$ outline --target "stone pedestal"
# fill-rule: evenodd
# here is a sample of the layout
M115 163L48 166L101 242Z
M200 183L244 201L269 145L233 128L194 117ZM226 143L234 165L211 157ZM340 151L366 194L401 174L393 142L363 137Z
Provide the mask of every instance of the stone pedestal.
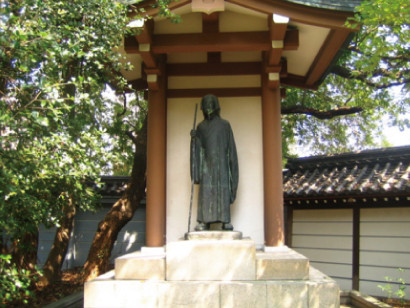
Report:
M117 258L115 262L115 270L101 276L85 285L84 307L156 307L160 308L175 307L268 307L289 308L293 307L308 308L339 308L339 288L333 280L315 269L309 267L309 259L286 247L279 249L271 249L267 248L262 251L256 251L254 241L245 239L230 232L212 232L208 240L204 234L195 234L191 240L183 240L167 244L165 249L146 249Z

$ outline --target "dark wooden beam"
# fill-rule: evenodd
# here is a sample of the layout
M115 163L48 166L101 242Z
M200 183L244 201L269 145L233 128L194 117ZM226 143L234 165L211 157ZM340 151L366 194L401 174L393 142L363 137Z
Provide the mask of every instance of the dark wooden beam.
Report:
M360 280L360 219L361 221L360 215L360 211L361 211L360 207L353 207L353 220L352 243L352 290L359 290Z
M167 72L169 76L210 76L233 75L259 75L261 70L261 62L227 62L223 63L187 63L167 64Z
M199 98L204 96L208 94L213 94L219 97L256 97L261 96L261 88L257 87L251 87L249 88L214 88L192 89L168 89L167 94L167 98Z
M282 46L272 46L272 48L269 52L268 63L270 65L278 65L280 61L283 50L284 44L284 40L286 35L287 29L287 23L275 23L273 20L273 15L270 15L269 18L268 24L269 26L270 36L273 45L276 44L282 44Z
M132 89L139 91L146 90L148 89L148 84L146 80L142 78L140 78L128 82L128 83Z
M328 36L312 64L310 69L307 75L306 82L307 87L315 87L318 82L321 78L324 73L330 65L340 49L341 48L351 32L347 30L331 30Z
M272 43L269 31L257 31L255 32L242 32L220 33L199 33L177 34L166 34L154 35L152 38L151 51L155 54L161 54L177 52L212 52L235 51L267 51L272 49ZM296 50L299 45L299 35L297 29L286 30L283 50ZM127 53L139 53L139 43L136 39L128 38L125 41L125 49Z
M157 67L157 61L154 54L153 53L151 48L152 44L152 39L154 27L154 23L152 19L150 20L145 21L144 26L140 30L138 35L136 35L136 41L137 39L139 45L138 49L141 56L146 66L150 68L154 68Z
M289 206L286 206L284 207L285 211L285 243L288 247L292 247L293 231L293 208Z
M207 14L203 13L202 16L202 29L203 33L214 33L214 34L219 32L219 12L215 12L211 14ZM219 52L208 52L207 55L207 62L210 63L220 63L221 61L221 53Z
M309 86L306 85L306 78L303 76L301 76L293 74L288 74L286 77L282 78L281 79L281 84L285 86L298 87L296 88L306 89L317 90L317 85Z
M271 47L271 43L269 39L269 34L266 30L261 32L246 32L224 33L198 33L178 34L156 35L154 38L154 42L153 49L154 53L192 52L211 52L234 51L254 51L269 50Z
M124 39L124 48L125 52L130 54L135 53L139 53L139 44L137 40L134 36L125 36Z
M152 44L152 38L154 26L154 22L153 19L148 19L150 20L146 20L143 27L139 29L137 29L137 35L135 36L138 42L141 44L141 43Z
M256 32L243 32L221 33L199 33L177 34L169 34L155 35L153 38L152 51L157 54L179 52L212 52L235 51L266 51L272 49L272 44L270 38L270 33L267 31L258 31ZM284 50L294 50L298 48L298 30L287 30L284 42Z
M204 13L202 15L202 31L205 33L218 33L219 31L219 13L217 12L215 12L209 15Z

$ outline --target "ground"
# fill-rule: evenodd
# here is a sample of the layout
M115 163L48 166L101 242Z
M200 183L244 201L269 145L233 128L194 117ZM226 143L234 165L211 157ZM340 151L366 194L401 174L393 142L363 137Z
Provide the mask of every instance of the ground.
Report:
M410 301L401 302L401 301L397 299L393 299L381 298L379 299L386 303L390 305L395 308L410 308Z
M47 287L41 288L37 288L35 291L36 296L34 299L24 306L28 307L39 308L52 303L61 299L67 296L78 292L83 290L84 282L83 268L81 267L71 269L69 270L63 271L62 275L61 280L55 282ZM22 307L21 303L13 305L14 304L8 304L7 307Z
M37 292L37 298L35 302L32 307L42 307L45 305L49 304L67 296L78 292L83 290L84 282L83 267L79 267L69 270L63 271L62 276L60 281L57 281L51 285L42 289Z

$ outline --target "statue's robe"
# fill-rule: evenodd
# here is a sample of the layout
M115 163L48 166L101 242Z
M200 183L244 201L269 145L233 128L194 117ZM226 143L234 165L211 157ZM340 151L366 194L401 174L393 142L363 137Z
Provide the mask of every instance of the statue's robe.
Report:
M217 115L211 119L206 119L199 124L197 128L195 137L192 138L191 149L191 175L194 182L200 184L198 200L198 208L197 221L204 223L212 223L217 222L228 223L231 221L230 212L230 205L235 201L238 184L238 163L236 147L231 127L228 121L222 119Z

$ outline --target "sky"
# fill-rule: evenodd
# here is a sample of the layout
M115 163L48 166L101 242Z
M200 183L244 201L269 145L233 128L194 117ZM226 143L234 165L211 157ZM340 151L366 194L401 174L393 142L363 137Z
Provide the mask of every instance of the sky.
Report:
M399 146L410 145L410 129L407 129L403 131L401 131L396 127L390 127L385 130L385 137L386 135L388 141L394 146Z

